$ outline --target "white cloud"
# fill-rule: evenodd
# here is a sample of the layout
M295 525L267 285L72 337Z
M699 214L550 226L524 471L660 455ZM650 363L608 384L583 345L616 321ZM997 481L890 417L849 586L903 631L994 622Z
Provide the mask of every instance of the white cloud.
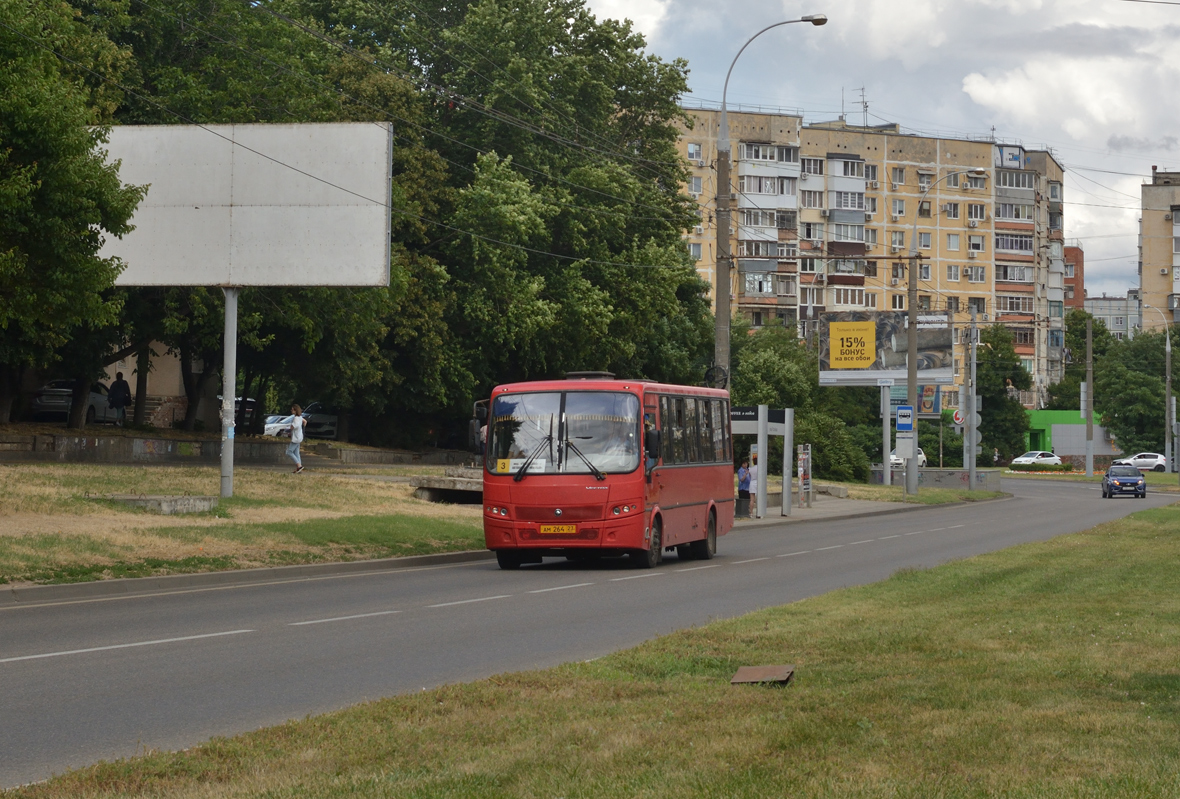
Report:
M659 31L660 25L666 15L670 0L588 0L586 5L598 18L623 19L630 19L637 30L645 35L649 42L655 38Z

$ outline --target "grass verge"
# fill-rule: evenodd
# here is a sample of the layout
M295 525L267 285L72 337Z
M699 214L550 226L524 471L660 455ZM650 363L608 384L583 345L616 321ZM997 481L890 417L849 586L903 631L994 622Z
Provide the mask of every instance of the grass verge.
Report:
M891 579L671 635L602 659L387 699L173 753L160 753L99 765L3 794L6 799L63 799L67 797L443 797L982 797L1172 797L1180 793L1180 606L1173 565L1180 559L1180 507L1144 511L1086 532L924 570L902 570ZM788 689L727 684L739 664L796 663L797 679Z

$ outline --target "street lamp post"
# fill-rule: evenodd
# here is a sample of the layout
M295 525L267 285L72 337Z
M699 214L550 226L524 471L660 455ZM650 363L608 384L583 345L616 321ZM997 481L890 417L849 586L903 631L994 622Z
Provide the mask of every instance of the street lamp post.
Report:
M985 176L988 172L982 168L949 172L931 183L923 192L918 201L915 210L911 242L907 305L907 402L916 412L917 404L917 317L918 271L921 256L918 245L918 228L919 216L922 205L933 188L943 181L955 175ZM916 446L914 456L906 460L905 471L905 493L914 495L918 494L918 472L916 466Z
M1172 435L1173 421L1171 417L1172 410L1171 373L1171 352L1170 325L1164 312L1157 307L1143 303L1143 307L1160 313L1165 325L1166 342L1165 351L1165 455L1168 465L1168 470L1172 471L1176 467L1173 449Z
M807 22L819 27L827 23L827 17L821 13L769 25L750 37L735 56L727 72L722 97L717 149L716 241L715 292L716 305L715 320L715 385L728 380L730 365L730 322L731 316L730 301L732 258L730 247L730 198L731 194L730 177L731 149L727 116L726 96L731 73L739 57L754 39L771 29L789 24Z

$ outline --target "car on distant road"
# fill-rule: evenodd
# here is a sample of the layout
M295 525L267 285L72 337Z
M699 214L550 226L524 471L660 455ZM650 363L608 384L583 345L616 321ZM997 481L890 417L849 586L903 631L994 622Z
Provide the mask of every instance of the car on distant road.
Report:
M1011 465L1062 465L1061 459L1052 452L1044 451L1029 451L1016 458L1011 461Z
M1131 465L1142 471L1151 471L1162 472L1166 471L1168 460L1165 455L1147 452L1143 452L1126 458L1115 459L1111 465Z
M1132 465L1126 464L1112 464L1104 474L1102 482L1102 498L1111 498L1120 494L1130 494L1143 499L1146 495L1146 481L1139 469Z
M73 391L76 381L72 379L52 380L33 394L30 411L33 421L57 419L67 420L73 404ZM86 419L86 423L105 422L114 423L117 418L117 411L108 405L108 387L100 382L94 382L90 389Z
M890 463L891 467L899 467L904 465L904 459L897 455L895 450L890 453ZM917 451L918 468L926 468L927 464L927 458L920 446Z

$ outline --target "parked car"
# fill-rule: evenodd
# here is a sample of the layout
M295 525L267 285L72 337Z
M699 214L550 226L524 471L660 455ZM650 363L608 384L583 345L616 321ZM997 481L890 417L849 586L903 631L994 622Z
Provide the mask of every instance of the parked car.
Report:
M304 437L336 439L338 430L338 418L336 414L326 413L323 405L318 402L311 402L301 414L306 421ZM264 429L264 436L288 436L293 417L289 415L268 415Z
M890 463L891 467L899 467L904 465L904 459L897 455L895 450L890 452ZM927 459L922 448L919 447L917 451L917 459L919 468L926 468L927 464Z
M1104 474L1102 484L1102 498L1111 498L1120 494L1131 494L1140 498L1146 498L1146 481L1139 469L1132 465L1126 464L1112 464Z
M285 435L291 424L293 416L289 415L269 415L265 420L263 436L278 436Z
M31 405L31 415L34 421L59 418L63 420L67 419L72 408L75 380L69 379L52 380L34 393ZM86 417L86 423L105 422L114 423L117 418L117 411L108 406L108 386L96 381L91 386Z
M1061 459L1052 452L1042 451L1029 451L1011 461L1011 465L1062 465Z
M1164 472L1167 468L1168 460L1165 455L1147 452L1142 452L1127 458L1122 458L1114 460L1112 465L1131 465L1142 471L1149 471Z

